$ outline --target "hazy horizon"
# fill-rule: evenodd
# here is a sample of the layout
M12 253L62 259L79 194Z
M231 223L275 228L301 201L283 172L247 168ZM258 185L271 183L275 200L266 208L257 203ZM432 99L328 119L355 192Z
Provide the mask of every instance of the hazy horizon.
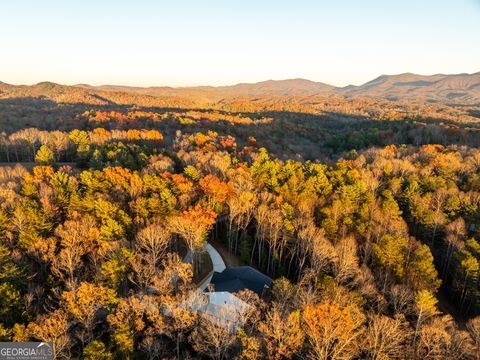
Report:
M132 3L124 1L86 1L76 4L53 0L38 2L25 0L0 5L4 19L0 25L0 38L3 52L0 62L0 81L13 84L33 84L44 81L73 85L83 83L94 85L111 84L129 86L219 86L258 82L270 79L279 80L301 78L337 86L360 85L383 74L398 74L408 72L425 75L436 74L474 73L480 71L480 48L474 45L480 32L480 2L476 0L408 1L398 3L370 0L360 3L350 0L335 2L301 0L296 2L276 1L229 3L218 1L197 2L181 1L174 3L143 1Z
M146 86L125 84L123 83L88 83L84 82L74 83L58 83L47 79L36 82L28 83L10 83L0 80L1 82L16 86L30 86L46 82L50 82L66 86L72 86L87 85L95 87L109 86L128 87L138 87L140 88L157 87L186 88L205 87L217 87L234 86L244 84L256 84L271 81L279 82L284 81L304 80L319 83L323 83L327 85L335 85L319 80L315 80L303 78L287 78L283 79L266 79L250 82L241 82L218 85L209 84L209 83L193 85L179 86L164 84L150 85ZM381 76L392 76L410 74L414 75L427 76L443 75L447 76L452 75L469 75L480 74L480 71L475 71L470 73L464 72L448 74L444 73L426 74L418 74L407 71L396 74L379 74L373 78L368 80L365 82L357 84L350 83L342 86L336 86L340 88L353 85L354 86L361 86Z

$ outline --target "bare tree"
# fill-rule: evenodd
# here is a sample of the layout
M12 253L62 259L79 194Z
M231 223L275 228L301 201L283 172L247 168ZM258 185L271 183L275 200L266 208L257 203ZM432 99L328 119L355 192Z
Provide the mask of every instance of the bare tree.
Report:
M480 359L480 316L470 319L467 323L467 329L471 336L472 337L475 348L476 360Z
M460 359L470 359L474 356L472 342L467 332L458 330L455 325L453 319L449 316L434 318L430 323L422 328L419 332L418 356L422 359L449 359L453 360Z
M291 312L284 312L279 307L274 304L266 315L265 322L260 323L259 329L263 336L269 359L290 358L299 350L303 343L304 339L304 335L300 323L299 311Z
M207 319L201 319L199 327L197 325L190 336L190 340L194 349L199 353L206 355L210 358L218 360L233 358L230 352L236 341L236 336L228 327L226 328ZM222 315L221 313L220 316L228 317L228 313Z
M447 244L447 250L444 256L442 276L443 280L447 278L452 256L455 249L460 249L463 245L463 241L462 241L466 234L466 228L465 221L460 216L445 227L446 235L445 240Z
M395 314L401 314L399 313L407 314L411 313L414 300L414 297L411 289L404 285L394 285L390 290L388 294L389 301L393 308Z
M406 320L398 318L394 319L384 316L375 314L370 317L364 339L364 348L368 353L369 359L376 360L395 358L409 357L404 351L409 348L405 346L409 336L411 335Z
M144 254L148 267L156 268L166 253L171 240L171 232L166 228L157 224L151 224L139 231L137 235L135 245L134 247L136 251ZM154 272L154 268L152 272Z
M257 197L254 192L244 191L239 192L235 191L235 195L228 198L227 200L227 204L229 208L229 250L236 253L238 248L238 240L241 232L245 232L252 219L255 207L258 201ZM235 227L236 232L233 232L233 227ZM235 237L232 238L233 233L235 233Z
M331 271L338 262L338 256L337 251L330 241L326 237L323 230L315 230L312 238L310 238L311 260L311 265L314 270L318 273Z
M77 282L77 277L85 267L82 257L91 252L94 242L98 236L98 231L94 219L90 217L84 217L67 221L56 229L55 234L59 241L61 250L52 262L52 272L58 277L64 281L68 289L75 289ZM92 254L92 259L96 259L99 254Z
M353 235L349 235L340 239L338 243L335 247L338 255L338 259L335 264L335 271L337 280L341 283L346 281L355 277L359 270L358 266L357 247L357 243Z
M265 243L268 243L268 249L267 264L266 268L267 272L273 269L272 261L280 243L281 233L283 226L282 214L281 210L271 207L264 203L262 203L257 208L255 212L255 218L257 222L257 233L256 238L258 239L259 263L262 263L261 253Z

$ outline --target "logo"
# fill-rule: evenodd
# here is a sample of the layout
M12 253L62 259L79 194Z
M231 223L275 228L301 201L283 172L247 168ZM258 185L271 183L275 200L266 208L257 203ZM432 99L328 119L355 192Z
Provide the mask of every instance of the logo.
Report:
M53 343L39 342L0 342L0 360L54 360L54 350Z

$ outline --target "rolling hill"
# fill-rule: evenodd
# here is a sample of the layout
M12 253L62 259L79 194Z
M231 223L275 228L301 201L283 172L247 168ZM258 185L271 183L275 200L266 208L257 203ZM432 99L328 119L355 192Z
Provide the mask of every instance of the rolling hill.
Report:
M236 85L215 87L211 86L185 87L174 88L172 87L146 87L148 88L111 85L93 86L83 84L75 85L78 87L97 90L131 92L144 95L157 96L175 96L187 98L199 98L207 100L219 100L223 98L228 98L244 96L306 96L330 93L334 91L334 86L318 82L302 79L278 80L277 81L271 80L255 83L241 83Z
M58 98L74 92L77 96L88 97L93 96L97 98L107 93L128 93L136 96L170 98L183 98L191 101L212 102L228 99L243 97L278 97L299 96L306 97L311 96L355 98L371 97L392 100L399 100L421 102L443 102L459 104L480 104L480 72L472 74L457 74L449 75L439 74L427 76L408 73L393 75L382 75L360 86L351 85L344 87L336 87L323 83L303 79L271 80L255 83L242 83L230 86L166 87L134 87L115 85L108 85L94 86L86 84L80 84L72 86L59 85L49 82L43 82L30 86L18 85L10 85L0 82L0 92L9 96L19 95L46 96Z
M431 101L478 102L480 101L480 72L473 74L463 74L447 75L439 74L428 76L419 75L410 73L395 75L383 75L360 86L351 86L344 88L337 89L335 90L348 96L364 96L381 97L396 100L406 100L417 99Z
M394 100L407 100L438 101L475 103L480 102L480 72L472 74L456 74L450 75L438 74L429 76L407 73L396 75L383 75L360 86L351 85L344 87L335 87L324 83L301 79L280 80L278 81L272 80L255 83L242 83L237 85L216 87L208 86L175 88L169 87L151 87L147 88L106 85L102 86L76 85L83 88L110 91L122 91L154 96L170 96L191 97L215 100L226 98L246 96L305 96L328 95L339 95L347 97L376 97Z

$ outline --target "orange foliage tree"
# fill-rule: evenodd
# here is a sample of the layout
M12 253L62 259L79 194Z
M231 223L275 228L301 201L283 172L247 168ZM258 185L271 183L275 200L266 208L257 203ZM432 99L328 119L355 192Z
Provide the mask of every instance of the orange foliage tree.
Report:
M361 334L361 327L363 320L362 314L352 305L347 306L342 308L339 304L330 301L316 305L307 305L303 312L303 321L307 336L311 347L310 356L311 359L328 359L349 358L355 355L357 350L354 340Z

